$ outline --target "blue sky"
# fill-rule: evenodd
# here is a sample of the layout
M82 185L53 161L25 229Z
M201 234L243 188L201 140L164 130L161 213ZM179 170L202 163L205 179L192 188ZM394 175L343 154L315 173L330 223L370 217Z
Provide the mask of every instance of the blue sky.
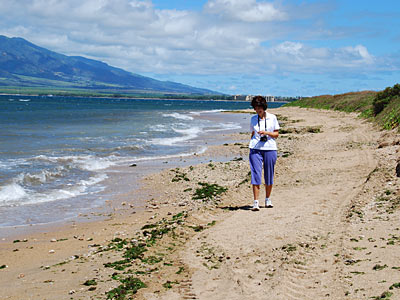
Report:
M162 80L169 80L231 94L256 94L290 96L304 96L341 93L364 90L380 90L400 82L400 0L365 1L353 0L310 1L292 0L266 1L254 0L79 0L0 0L0 35L22 37L40 46L68 55L79 55L103 61L111 65L136 73Z

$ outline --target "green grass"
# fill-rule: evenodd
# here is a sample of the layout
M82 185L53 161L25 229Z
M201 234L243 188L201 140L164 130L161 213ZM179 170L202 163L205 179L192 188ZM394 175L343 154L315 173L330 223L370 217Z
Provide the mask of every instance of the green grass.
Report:
M361 113L359 117L368 119L378 124L383 128L389 130L396 128L400 131L400 85L396 84L395 86L386 88L384 91L378 92L370 91L356 92L334 95L324 95L304 98L284 105L285 106L296 106L306 108L312 108Z

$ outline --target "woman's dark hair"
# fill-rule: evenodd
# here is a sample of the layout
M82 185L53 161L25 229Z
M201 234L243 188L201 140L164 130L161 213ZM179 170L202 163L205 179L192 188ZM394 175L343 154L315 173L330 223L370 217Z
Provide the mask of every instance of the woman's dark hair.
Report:
M251 106L255 109L258 106L263 107L264 110L266 110L268 106L267 103L266 98L262 96L254 96L251 102Z

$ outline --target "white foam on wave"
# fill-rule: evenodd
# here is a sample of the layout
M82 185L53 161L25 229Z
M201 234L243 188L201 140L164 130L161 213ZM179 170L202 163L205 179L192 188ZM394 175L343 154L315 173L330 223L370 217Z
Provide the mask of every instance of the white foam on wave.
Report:
M150 140L150 143L158 145L171 146L179 146L186 141L193 139L197 137L201 131L202 130L198 127L191 127L193 128L185 129L179 129L173 128L174 131L181 134L181 136L169 138L157 138Z
M114 155L106 157L97 157L93 155L68 156L54 157L43 155L38 156L34 157L30 160L35 160L48 161L53 163L62 164L72 167L76 167L88 171L96 171L108 168L112 166L117 164L118 158Z
M11 183L0 188L0 204L5 204L8 202L13 201L17 201L22 198L26 197L28 195L24 188L16 183Z
M32 100L28 99L19 99L20 102L29 102Z
M158 125L153 126L151 129L158 132L162 132L166 130L167 129L166 125L160 124L156 124ZM147 132L146 133L147 135Z
M214 110L210 110L200 111L196 111L190 112L190 114L198 116L199 115L204 114L217 113L222 112L227 110L221 109L216 109Z
M243 128L239 125L235 123L220 123L215 126L219 126L217 128L207 129L204 131L209 132L214 132L224 130L234 130Z
M86 180L82 180L75 185L61 189L53 189L40 193L36 193L32 191L27 191L21 186L15 183L3 187L0 191L0 206L18 206L32 204L36 204L61 200L84 195L88 193L91 186L94 186L109 177L105 174L98 174ZM96 193L104 190L104 187L99 186L91 192Z
M42 170L38 173L30 174L32 173L22 173L17 176L18 183L19 182L27 184L32 183L36 184L45 183L53 179L61 177L65 168L62 166L58 166L54 171L50 171L46 169Z
M159 160L176 158L185 157L191 156L196 154L200 154L204 153L207 149L207 148L208 147L204 146L200 148L199 151L193 152L176 154L160 156L142 157L135 157L129 160L130 163L135 162L145 161L154 160Z
M167 114L163 114L164 117L171 117L182 120L193 120L193 117L186 115L175 112L173 113Z

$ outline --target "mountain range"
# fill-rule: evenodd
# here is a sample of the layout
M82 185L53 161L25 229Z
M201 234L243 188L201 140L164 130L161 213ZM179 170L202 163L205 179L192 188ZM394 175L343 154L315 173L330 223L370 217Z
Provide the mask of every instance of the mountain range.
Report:
M126 71L122 69L111 66L103 62L79 56L67 56L38 46L22 38L13 37L9 38L0 34L0 88L8 86L20 87L80 89L113 92L163 93L184 94L197 94L201 95L220 94L222 93L169 81L161 81Z

